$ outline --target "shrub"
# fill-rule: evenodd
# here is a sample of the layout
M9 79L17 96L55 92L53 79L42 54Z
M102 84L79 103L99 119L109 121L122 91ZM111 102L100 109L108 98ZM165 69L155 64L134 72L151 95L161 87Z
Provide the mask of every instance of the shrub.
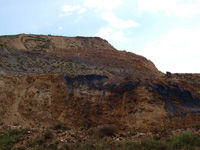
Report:
M16 130L12 130L6 133L0 133L0 150L8 150L13 148L14 144L18 142L19 140L20 134L25 134L26 130L22 130L14 129Z
M0 141L0 149L2 150L11 149L13 146L18 140L18 136L17 135L13 135L13 136L9 134L3 134L2 136L1 134Z
M70 130L70 128L66 125L62 123L58 123L54 125L53 129L56 130Z
M173 147L175 148L179 148L189 146L193 146L197 145L195 146L200 146L200 141L194 134L187 132L185 132L178 135L174 135L176 136L172 137L171 142Z
M48 147L50 149L57 149L58 145L57 147L57 142L53 142L55 143L51 143Z
M18 147L17 146L16 150L27 150L26 147L22 146Z
M53 133L49 130L47 130L44 134L44 139L51 139L53 137Z
M103 124L105 125L101 125L97 127L97 133L99 137L110 136L112 136L116 134L118 130L116 125L108 124Z
M0 46L3 47L4 47L4 43L0 42Z
M32 147L38 147L42 145L45 141L46 140L42 137L37 137L32 141L30 142L29 146Z
M73 148L75 150L94 150L95 148L95 146L93 144L89 143L78 143L74 145Z
M168 148L169 149L172 149L167 147L169 146L167 145L169 144L164 141L160 141L149 139L147 140L145 140L140 143L140 147L144 148L145 149L149 148L147 149L149 149L164 150Z

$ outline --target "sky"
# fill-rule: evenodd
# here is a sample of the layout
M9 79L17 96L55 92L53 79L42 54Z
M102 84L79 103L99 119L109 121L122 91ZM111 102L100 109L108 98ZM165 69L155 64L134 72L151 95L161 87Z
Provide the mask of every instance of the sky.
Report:
M152 61L159 70L163 72L169 71L173 73L200 73L200 0L72 0L0 0L0 35L10 35L23 33L30 34L28 33L34 34L72 36L84 36L89 37L94 36L98 36L106 40L119 50L124 50L141 55Z

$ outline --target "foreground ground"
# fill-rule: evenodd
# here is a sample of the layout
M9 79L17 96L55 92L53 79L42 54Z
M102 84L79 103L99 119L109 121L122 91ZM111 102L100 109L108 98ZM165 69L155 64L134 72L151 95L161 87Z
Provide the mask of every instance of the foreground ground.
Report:
M54 127L55 128L45 129L27 128L23 129L19 126L1 126L0 141L0 150L12 150L10 149L18 150L106 150L153 150L151 149L158 150L200 150L200 142L199 131L196 129L187 129L183 132L182 130L176 130L169 132L151 133L147 134L143 133L138 133L122 132L112 128L111 126L106 126L95 129L90 129L86 131L79 129L70 129L63 125L59 124Z

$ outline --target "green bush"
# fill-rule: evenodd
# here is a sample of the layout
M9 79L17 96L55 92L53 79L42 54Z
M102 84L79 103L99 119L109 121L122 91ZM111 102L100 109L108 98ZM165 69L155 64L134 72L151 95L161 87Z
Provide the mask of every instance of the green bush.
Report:
M193 134L188 132L183 132L185 133L182 133L173 137L172 136L171 143L173 148L178 149L183 147L187 147L200 146L200 139L198 138Z
M6 133L0 133L0 150L9 150L13 148L14 144L18 142L19 140L19 138L21 134L25 134L26 132L26 130L22 130L14 129L16 130L12 130Z
M18 141L18 135L11 135L8 133L6 134L2 134L0 137L0 149L3 150L8 150L12 148L14 144Z

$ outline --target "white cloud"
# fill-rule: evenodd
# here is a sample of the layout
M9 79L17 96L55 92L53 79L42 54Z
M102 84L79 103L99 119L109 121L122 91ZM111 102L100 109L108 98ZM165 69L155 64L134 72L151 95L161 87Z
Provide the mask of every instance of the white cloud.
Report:
M126 29L132 27L136 27L140 25L132 20L124 20L116 17L114 13L110 11L106 11L108 12L103 12L101 16L104 20L108 21L110 26L118 29Z
M129 39L125 37L123 31L121 30L114 29L110 27L102 27L100 30L95 36L98 36L105 39L110 40L117 42L120 42L128 40Z
M63 28L64 27L60 26L58 28L59 31L63 30Z
M116 17L114 13L110 11L106 11L101 14L102 19L107 21L108 23L108 25L100 28L99 32L94 36L98 36L108 40L114 43L127 41L131 40L129 38L125 36L125 31L128 29L132 27L136 27L140 25L132 20L124 20L120 18ZM130 31L128 30L127 33L130 34Z
M147 43L144 47L139 53L140 54L144 56L153 61L158 68L159 69L164 72L167 71L185 73L183 72L200 73L200 41L199 43L200 35L200 29L187 29L179 28L181 29L176 29L169 32L161 37L157 40L152 42Z
M80 6L75 6L66 5L62 6L62 11L67 12L72 12L78 10L82 9L81 8Z
M78 14L81 14L85 12L86 10L86 8L80 8L80 11L79 9Z
M85 0L84 3L85 6L88 7L96 7L100 9L107 9L107 10L111 9L116 8L121 4L122 4L122 0Z
M86 10L86 8L79 6L78 6L65 5L61 7L61 11L64 12L58 16L61 17L63 17L69 15L70 15L75 12L78 12L76 13L81 14L85 12Z
M191 17L197 14L200 14L200 0L138 0L138 9L140 10L152 12L156 13L160 11L163 11L169 16L173 15L178 16L187 17Z

